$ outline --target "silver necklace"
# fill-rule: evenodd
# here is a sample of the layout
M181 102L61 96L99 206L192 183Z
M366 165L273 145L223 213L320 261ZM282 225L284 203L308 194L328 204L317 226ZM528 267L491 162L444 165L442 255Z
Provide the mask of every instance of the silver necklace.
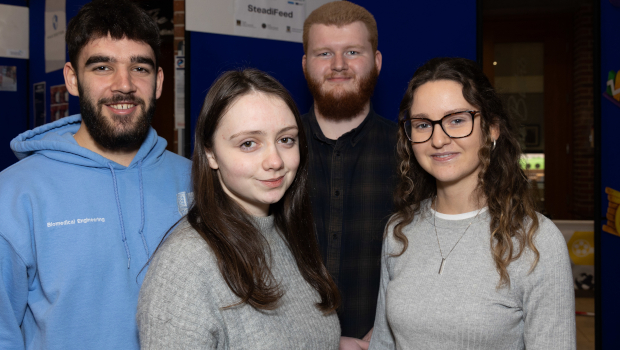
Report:
M448 253L444 259L436 228L435 221L437 211L436 206L436 196L434 200L435 207L433 219L433 223L436 235L438 245L440 252L441 258L442 258L438 274L442 274L444 269L445 263L448 257L458 244L468 230L471 225L475 220L479 214L481 212L482 208L479 209L477 214L476 215L469 224L461 236L452 248Z

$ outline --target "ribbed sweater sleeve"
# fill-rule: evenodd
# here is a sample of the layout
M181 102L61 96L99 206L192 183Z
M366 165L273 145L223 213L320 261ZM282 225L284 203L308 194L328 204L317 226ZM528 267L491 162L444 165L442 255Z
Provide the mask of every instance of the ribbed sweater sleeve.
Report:
M239 299L228 287L220 272L215 258L207 244L187 223L182 223L156 253L147 274L139 297L137 320L140 333L140 344L143 349L196 349L337 349L340 332L338 319L335 313L324 315L315 305L320 299L318 293L304 280L288 247L273 225L273 218L255 218L257 226L266 239L271 252L271 272L284 293L275 310L259 310L245 304L229 308L224 307L238 303Z

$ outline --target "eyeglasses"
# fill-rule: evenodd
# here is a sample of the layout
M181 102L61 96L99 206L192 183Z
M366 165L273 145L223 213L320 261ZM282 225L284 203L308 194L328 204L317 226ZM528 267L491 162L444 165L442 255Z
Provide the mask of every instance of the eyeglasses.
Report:
M452 113L445 115L442 119L435 121L425 118L408 118L400 122L409 140L414 143L422 143L427 141L432 137L436 124L440 125L445 134L451 138L463 138L469 136L473 132L474 118L481 112L477 111L470 110Z

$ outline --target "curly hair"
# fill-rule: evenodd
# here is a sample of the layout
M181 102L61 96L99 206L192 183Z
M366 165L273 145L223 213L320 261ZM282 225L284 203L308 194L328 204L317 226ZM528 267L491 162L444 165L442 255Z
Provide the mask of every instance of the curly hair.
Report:
M428 61L415 72L400 104L399 119L401 121L409 117L416 89L429 81L448 80L461 84L464 98L469 103L479 109L481 116L481 126L483 144L478 153L481 165L475 194L480 200L485 198L491 218L490 227L490 247L496 269L500 277L498 288L511 285L507 268L510 263L520 258L526 248L531 250L535 257L530 270L534 269L539 259L539 253L534 243L534 236L539 226L535 203L527 178L520 166L521 149L518 139L518 123L506 113L499 97L479 66L473 61L462 58L435 58ZM398 172L400 180L394 195L396 213L390 220L389 224L394 223L394 238L403 245L403 250L395 256L402 255L408 247L408 240L402 231L420 211L422 201L434 198L437 192L436 181L434 177L423 169L415 158L411 143L406 136L403 129L399 127L397 150L400 161ZM498 127L500 135L494 148L490 130L491 125Z

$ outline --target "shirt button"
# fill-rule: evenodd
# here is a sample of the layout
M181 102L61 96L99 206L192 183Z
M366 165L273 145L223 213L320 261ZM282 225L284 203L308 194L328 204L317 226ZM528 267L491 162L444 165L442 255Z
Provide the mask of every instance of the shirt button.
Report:
M339 196L340 193L337 189L335 192L335 196Z
M337 239L337 234L333 234L332 238L333 236L333 239Z

